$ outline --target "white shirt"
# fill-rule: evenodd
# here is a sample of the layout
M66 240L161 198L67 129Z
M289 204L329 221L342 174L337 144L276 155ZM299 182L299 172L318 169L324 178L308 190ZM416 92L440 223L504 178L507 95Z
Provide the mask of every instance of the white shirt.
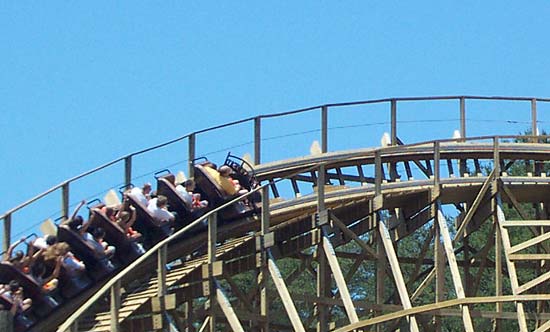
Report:
M187 191L185 187L181 185L177 185L175 189L181 195L183 199L185 204L189 207L191 207L193 203L193 198L192 194Z
M149 205L148 204L148 201L146 197L143 193L142 189L138 187L131 188L130 195L139 201L145 206Z
M157 222L158 221L162 222L165 221L174 221L175 217L172 213L165 209L159 208L157 206L157 198L154 198L149 201L147 208Z

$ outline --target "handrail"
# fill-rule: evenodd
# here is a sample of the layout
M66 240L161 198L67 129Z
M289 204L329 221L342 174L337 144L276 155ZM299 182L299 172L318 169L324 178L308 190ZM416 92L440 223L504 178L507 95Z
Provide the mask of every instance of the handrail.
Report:
M99 171L124 160L129 157L138 155L178 142L196 134L203 133L258 119L267 119L305 112L326 107L337 107L350 106L396 102L423 101L446 100L490 100L513 101L525 101L550 102L550 98L526 97L487 96L466 95L452 95L448 96L409 97L388 98L338 103L331 103L283 112L267 114L243 119L211 127L190 133L168 141L127 155L106 163L81 174L73 177L20 204L1 215L0 218L4 220L10 215L51 193L67 184Z
M267 185L260 186L243 195L239 196L212 210L192 222L167 238L159 242L154 246L148 250L142 255L116 275L110 278L110 280L82 305L61 325L58 327L57 331L60 332L67 331L81 315L118 281L122 279L127 274L154 254L156 254L159 249L168 244L175 239L181 236L190 229L194 227L213 214L227 207L260 190Z

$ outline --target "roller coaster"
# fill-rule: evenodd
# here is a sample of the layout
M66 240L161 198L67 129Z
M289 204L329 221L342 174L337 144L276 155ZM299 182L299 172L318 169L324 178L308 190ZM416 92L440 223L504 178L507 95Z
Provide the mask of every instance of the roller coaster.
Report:
M380 331L545 331L550 329L550 270L546 263L550 258L550 176L546 173L550 159L549 137L538 132L549 116L545 111L550 99L541 98L464 96L393 98L324 105L288 112L258 116L195 132L118 159L70 179L2 214L5 252L10 245L16 215L53 195L61 194L60 221L67 220L72 203L82 198L69 195L75 183L113 167L124 170L124 189L136 182L135 161L141 156L177 144L187 144L186 172L197 180L198 189L214 203L201 216L179 210L180 223L170 231L151 239L146 252L137 254L77 292L50 303L33 299L33 306L43 303L31 322L20 322L20 331ZM252 128L252 160L229 154L223 162L233 168L247 185L250 192L240 197L224 197L209 185L199 160L204 154L198 149L197 136L244 125ZM272 161L261 160L266 151L265 122L309 114L317 121L299 122L303 129L320 135L308 155L282 157ZM426 123L433 130L412 136L430 135L445 126L446 136L414 141L404 139L404 110L410 103L420 103L431 120L443 112L454 115L449 126ZM343 108L354 110L349 129L358 124L359 112L369 114L368 106L383 114L379 130L367 126L377 120L371 119L358 135L347 129L341 142L332 141L331 130L342 124L337 120ZM156 173L156 189L172 196L171 207L177 205L170 171ZM360 142L367 131L378 137L388 132L380 144L370 138L370 147L339 148L350 142ZM473 128L480 115L492 114L479 130ZM249 203L249 209L234 209L245 200ZM512 108L515 119L507 119L505 110ZM519 125L503 129L499 121ZM1 279L14 277L4 270ZM279 145L282 154L291 146Z

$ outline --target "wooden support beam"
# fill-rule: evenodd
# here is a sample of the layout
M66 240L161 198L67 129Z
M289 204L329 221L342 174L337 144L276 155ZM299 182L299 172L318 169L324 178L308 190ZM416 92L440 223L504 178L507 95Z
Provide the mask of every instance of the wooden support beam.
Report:
M464 235L464 232L467 226L472 219L477 209L481 203L492 184L495 173L495 169L493 169L484 182L473 203L469 208L467 213L461 224L456 232L454 241L460 241Z
M351 324L359 321L358 317L349 292L346 282L339 264L333 247L330 241L328 234L328 225L321 226L321 230L323 237L323 248L337 286L343 301L346 312Z
M440 202L436 203L437 222L439 226L441 238L443 242L453 281L456 294L458 298L465 298L465 294L463 286L454 251L453 243L450 236L446 222L446 220L441 209ZM469 332L473 332L474 330L468 306L462 306L461 309L463 313L463 319L465 331Z
M408 294L399 263L388 231L383 221L378 223L380 237L388 260L390 264L396 286L398 290L399 296L404 309L408 309L413 308ZM412 316L407 318L410 328L410 330L414 332L419 331L415 316Z
M519 282L518 281L515 265L510 259L508 254L510 247L510 241L509 237L508 230L502 226L501 222L505 220L505 216L503 211L501 199L499 194L497 194L496 199L497 220L501 239L504 250L506 263L507 265L510 282L513 294L518 295ZM528 330L525 318L525 313L523 303L517 301L516 306L518 317L518 321L519 327L521 332L527 332Z
M289 292L286 286L282 276L279 270L271 253L271 249L267 249L268 267L275 286L278 292L287 313L289 317L291 323L295 331L301 332L305 332L305 330Z
M550 272L546 272L538 277L518 287L517 292L519 294L520 294L550 279Z
M550 220L507 220L503 222L502 221L502 226L507 227L519 227L523 226L542 227L550 227Z
M121 294L120 279L111 287L110 294L110 329L112 332L116 332L120 331L119 320L120 298Z
M548 232L535 237L516 245L511 247L508 252L509 254L513 254L524 249L542 242L546 240L550 239L550 232Z
M435 288L435 301L436 303L444 301L445 291L445 257L442 244L440 240L441 238L440 229L434 221L435 236L434 243L434 261L435 265L434 267L436 283ZM442 332L442 324L440 316L435 316L434 318L435 332Z
M208 282L209 296L210 306L209 317L210 317L208 326L210 332L216 332L216 319L215 315L216 293L214 286L213 269L213 265L216 259L217 226L217 214L216 213L209 215L208 222L208 240L207 244L208 266Z
M244 330L232 307L230 302L224 293L218 281L214 277L213 283L216 291L216 295L217 301L221 308L228 322L231 327L232 331L237 332L244 332Z

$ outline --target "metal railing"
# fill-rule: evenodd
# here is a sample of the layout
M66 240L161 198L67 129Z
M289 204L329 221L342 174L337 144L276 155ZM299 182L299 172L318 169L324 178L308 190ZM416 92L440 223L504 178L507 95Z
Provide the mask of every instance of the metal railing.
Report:
M189 176L193 175L192 161L197 157L196 144L198 135L245 123L251 123L253 127L253 159L255 164L260 164L262 160L262 124L264 120L315 111L319 112L320 134L320 139L321 152L327 152L329 145L329 116L330 112L336 112L338 108L345 107L378 104L389 104L390 122L389 130L392 145L397 145L399 131L397 118L398 114L398 105L402 103L424 101L458 101L459 126L460 136L463 138L467 137L466 101L473 100L508 101L530 102L531 109L530 118L530 129L532 133L537 133L537 103L550 103L550 98L486 96L464 96L411 97L399 98L391 98L350 102L326 104L290 111L256 116L200 130L119 158L64 181L42 193L11 209L0 216L3 222L3 250L7 250L11 242L13 214L23 209L49 195L60 190L61 194L61 217L67 217L69 213L69 205L71 184L78 180L115 165L124 164L124 185L130 185L132 178L133 165L132 161L134 157L186 140L188 141L188 168Z

